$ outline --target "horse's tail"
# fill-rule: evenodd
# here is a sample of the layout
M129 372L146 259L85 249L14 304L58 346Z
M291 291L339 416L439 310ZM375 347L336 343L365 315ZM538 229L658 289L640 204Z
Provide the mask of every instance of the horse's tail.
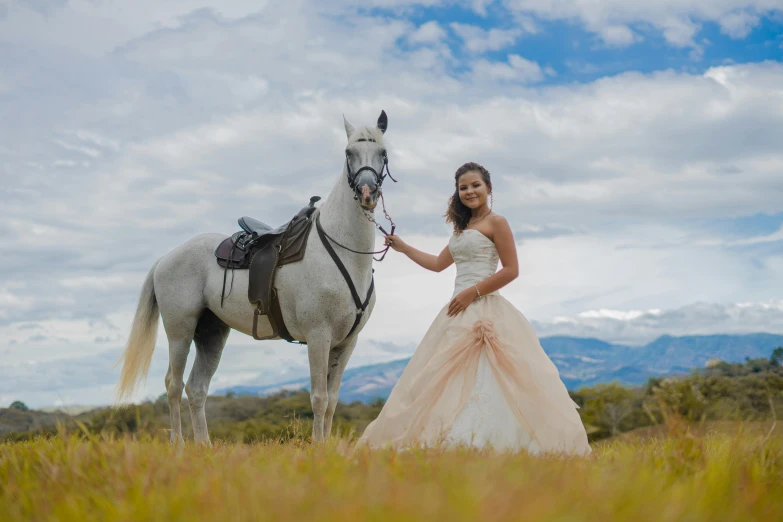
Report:
M158 262L156 262L150 270L143 284L129 338L124 351L118 364L122 363L122 369L116 391L116 398L118 402L130 398L136 388L145 378L148 373L156 342L158 325L159 310L154 288L153 275Z

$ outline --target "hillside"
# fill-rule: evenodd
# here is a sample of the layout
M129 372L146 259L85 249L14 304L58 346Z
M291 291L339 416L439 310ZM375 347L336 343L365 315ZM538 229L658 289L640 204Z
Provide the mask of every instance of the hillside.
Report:
M71 417L61 412L48 412L31 410L23 411L12 408L2 408L0 411L0 438L6 434L12 432L25 432L49 429L53 429L58 422L67 422L71 421Z
M642 385L651 377L656 377L687 374L691 369L703 367L708 358L715 357L727 362L740 362L748 358L766 357L777 346L783 346L783 335L763 334L687 336L680 337L663 336L642 347L631 347L590 338L548 337L540 339L542 346L558 368L563 381L569 390L576 390L602 383L613 382L629 386ZM386 399L408 362L408 358L385 363L349 369L344 375L339 398L347 402L358 401L368 402L378 398ZM273 384L260 385L250 384L215 391L218 396L229 392L246 395L267 395L282 390L309 389L309 378L304 377Z
M205 405L211 438L249 443L259 440L301 438L310 434L313 416L309 394L305 390L284 391L264 397L254 396L210 396ZM49 436L58 433L57 423L68 433L81 433L85 429L90 433L147 433L167 440L169 425L169 405L163 396L156 400L121 409L102 407L70 416L60 412L52 413L31 410L23 412L13 409L0 409L0 441L26 440L39 435ZM351 432L360 433L379 413L382 403L365 404L360 402L349 404L341 401L335 414L333 428L334 433L346 436ZM183 397L181 408L184 438L191 438L192 431L187 398Z

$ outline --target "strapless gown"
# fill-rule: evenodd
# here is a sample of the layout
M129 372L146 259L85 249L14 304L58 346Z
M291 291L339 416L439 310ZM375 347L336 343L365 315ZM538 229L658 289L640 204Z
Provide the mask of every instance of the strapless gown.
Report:
M444 305L429 328L376 419L368 425L357 444L373 447L393 446L397 447L443 445L491 446L495 450L527 451L531 453L552 452L585 455L591 451L576 405L570 398L557 369L542 348L533 328L521 312L496 291L474 301L454 318L447 315L448 303ZM468 229L449 239L449 248L457 268L453 297L463 290L493 275L497 269L499 257L493 241L478 230Z

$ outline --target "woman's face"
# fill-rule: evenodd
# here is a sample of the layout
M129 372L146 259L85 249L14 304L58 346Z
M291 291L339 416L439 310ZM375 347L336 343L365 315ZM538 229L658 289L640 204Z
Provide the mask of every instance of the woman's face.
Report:
M458 191L460 199L464 205L472 209L479 208L487 202L489 191L481 175L478 171L469 171L458 177Z

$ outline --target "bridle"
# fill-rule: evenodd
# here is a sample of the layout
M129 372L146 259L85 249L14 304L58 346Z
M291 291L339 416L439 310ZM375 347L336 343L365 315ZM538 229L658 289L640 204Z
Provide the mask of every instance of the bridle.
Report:
M355 194L357 177L362 172L366 170L372 172L375 177L379 192L383 211L386 218L391 223L391 232L387 233L385 229L380 225L368 211L362 208L367 219L372 222L379 231L385 235L393 235L396 228L396 225L386 210L384 197L381 189L384 179L388 176L395 183L398 181L391 175L388 164L388 156L385 150L383 154L383 165L380 170L380 173L370 166L364 166L352 174L350 167L350 162L349 153L346 149L346 156L347 178L349 187L354 191L354 198L356 201L359 197ZM344 249L354 253L367 255L384 254L379 258L372 257L374 260L379 262L383 260L390 247L388 244L384 250L367 252L357 251L343 245L324 232L325 236L334 243ZM362 138L355 142L377 141L373 139L366 139Z
M356 179L361 172L367 170L371 171L375 177L379 190L387 174L395 183L398 181L391 176L388 165L388 156L386 151L384 149L383 156L384 163L381 169L380 173L370 166L364 166L362 167L354 173L351 172L350 167L350 159L348 150L346 150L346 159L348 183L350 188L355 191L356 185ZM367 139L362 138L355 141L358 142L366 142L368 141L377 142L373 139ZM386 174L384 174L384 169L386 170ZM355 196L355 200L359 197Z

